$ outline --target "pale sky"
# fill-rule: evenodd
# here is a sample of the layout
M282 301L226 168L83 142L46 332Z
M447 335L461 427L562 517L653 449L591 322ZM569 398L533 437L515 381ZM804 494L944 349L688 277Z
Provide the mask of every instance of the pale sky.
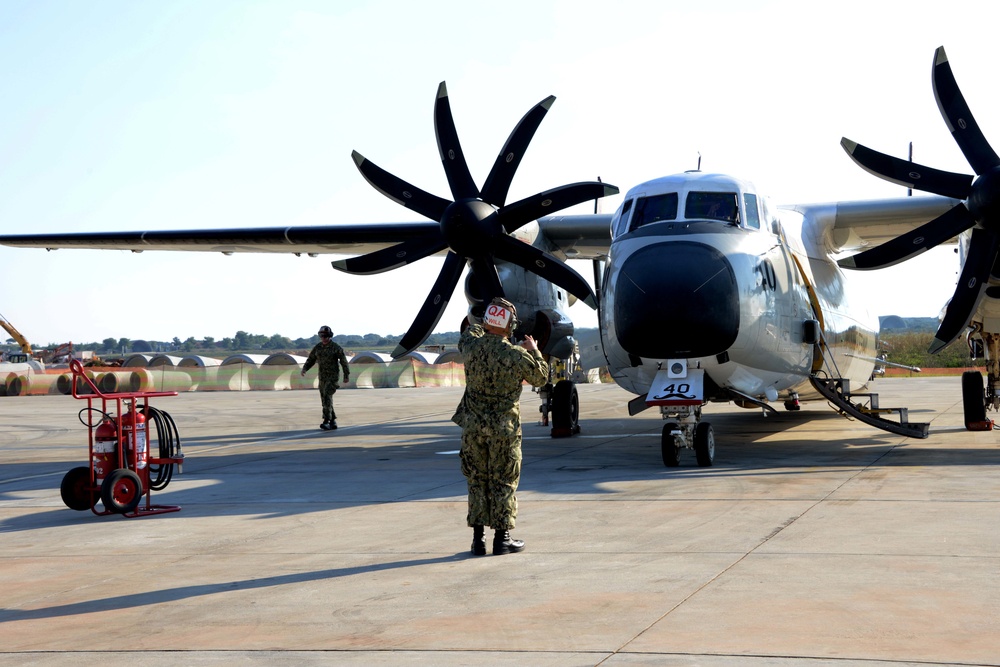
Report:
M421 220L369 187L354 167L352 149L417 187L451 199L435 145L432 112L437 84L446 80L457 128L473 174L480 186L513 126L529 108L550 94L557 96L513 182L509 202L566 183L600 178L625 190L642 181L696 167L699 152L703 168L749 179L779 204L902 196L906 191L863 172L838 146L842 136L902 158L913 140L916 161L941 169L972 173L937 112L930 79L934 48L945 45L959 84L984 132L1000 150L1000 89L995 84L995 2L952 2L650 1L411 2L181 1L171 2L2 0L0 12L0 232L41 233L270 226ZM100 341L107 337L160 340L231 336L237 331L310 337L324 323L339 333L404 333L438 272L437 257L379 276L351 277L330 268L333 258L191 253L0 249L0 312L35 344ZM949 250L935 251L900 267L866 275L877 315L936 316L954 288L958 258ZM467 306L459 289L437 331L456 330ZM580 303L570 311L578 326L596 326L592 312ZM577 261L571 265L589 279L591 265ZM603 202L609 213L620 204L621 194Z

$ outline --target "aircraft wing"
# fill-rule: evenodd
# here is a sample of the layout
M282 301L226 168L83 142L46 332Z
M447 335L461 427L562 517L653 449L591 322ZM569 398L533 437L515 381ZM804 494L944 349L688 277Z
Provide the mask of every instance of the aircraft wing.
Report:
M392 244L422 237L439 229L439 225L433 221L412 223L385 223L290 227L213 229L166 231L108 232L48 234L0 235L0 244L13 247L56 249L64 248L144 251L149 250L238 253L345 254L363 254L384 248Z
M915 196L888 199L779 206L780 210L796 212L812 222L812 228L820 237L811 240L828 253L850 252L877 246L913 230L945 213L962 202L958 199L936 196Z
M97 232L9 235L0 235L0 245L23 248L128 250L138 252L149 250L236 253L273 253L358 255L373 252L397 243L423 238L439 230L438 222L353 224L318 226L118 232ZM538 220L541 232L557 250L572 258L591 258L606 255L610 244L610 214L550 216Z
M611 222L614 214L587 214L585 215L563 215L542 217L538 221L540 231L557 249L571 259L593 259L606 257L609 251L611 240Z
M148 250L236 253L275 253L361 255L410 240L424 238L440 229L437 222L418 222L353 224L319 226L106 232L0 235L0 244L11 247L57 249L63 248L143 251ZM878 245L910 231L944 213L961 202L953 198L924 196L864 201L849 201L781 206L781 210L795 212L812 221L814 230L823 238L812 239L831 252L853 251ZM610 230L613 214L548 215L537 220L540 232L554 249L572 259L593 259L607 256L611 241Z

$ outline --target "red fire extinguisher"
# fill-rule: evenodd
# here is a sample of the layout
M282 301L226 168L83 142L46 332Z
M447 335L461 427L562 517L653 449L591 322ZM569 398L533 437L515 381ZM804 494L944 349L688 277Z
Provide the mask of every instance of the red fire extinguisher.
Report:
M118 443L118 428L112 417L105 417L95 429L92 453L95 482L99 485L104 478L113 470L118 467L117 447Z
M130 459L133 454L132 448L134 442L135 471L145 483L148 477L148 456L146 422L146 416L133 405L121 416L122 428L122 440Z

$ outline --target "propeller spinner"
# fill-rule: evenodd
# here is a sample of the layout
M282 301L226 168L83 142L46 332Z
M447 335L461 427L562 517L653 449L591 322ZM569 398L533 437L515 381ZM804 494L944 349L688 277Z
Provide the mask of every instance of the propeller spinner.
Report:
M934 354L950 343L967 327L983 296L1000 248L1000 160L980 130L956 82L943 46L935 51L932 78L935 97L942 115L960 149L974 171L974 176L938 170L877 152L844 138L841 143L850 156L865 170L888 181L933 194L964 200L945 213L917 228L879 246L839 261L843 268L866 270L887 267L915 256L972 228L969 248L958 283L929 351Z
M438 230L365 255L332 262L334 268L351 274L372 274L394 269L448 249L441 271L410 327L391 355L397 357L412 351L426 339L440 320L467 262L487 301L505 294L495 265L498 260L515 264L563 288L593 308L597 307L596 297L586 280L557 257L508 235L537 218L589 200L618 193L618 188L599 182L585 182L561 186L509 204L504 203L517 168L536 130L555 99L551 95L531 109L516 126L502 149L481 191L476 185L467 166L452 117L446 86L443 81L438 88L434 112L435 133L441 158L454 201L443 199L415 187L380 168L355 151L353 158L361 174L377 190L390 199L426 217L439 222Z

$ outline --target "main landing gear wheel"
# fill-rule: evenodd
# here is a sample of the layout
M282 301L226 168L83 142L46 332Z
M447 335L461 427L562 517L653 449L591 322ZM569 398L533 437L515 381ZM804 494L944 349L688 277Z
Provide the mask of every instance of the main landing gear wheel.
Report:
M679 426L671 421L664 424L661 437L661 451L663 462L666 467L678 467L680 463L680 453L681 449L676 442L676 437L671 433Z
M715 447L713 430L710 424L705 422L697 423L695 432L694 443L695 452L698 465L704 467L708 467L713 465Z
M987 422L985 406L983 376L979 371L965 371L962 376L962 391L965 425L968 430L983 430L975 427Z
M91 488L91 480L90 467L81 466L74 468L67 472L61 483L60 492L63 501L68 508L79 511L92 509L100 497L99 491L95 488Z
M101 488L101 499L106 509L116 513L124 514L135 510L139 503L143 494L141 480L135 472L125 468L114 469L105 479Z
M578 391L575 383L569 380L561 380L555 385L552 395L552 422L551 437L567 437L580 432L579 419L579 404Z

